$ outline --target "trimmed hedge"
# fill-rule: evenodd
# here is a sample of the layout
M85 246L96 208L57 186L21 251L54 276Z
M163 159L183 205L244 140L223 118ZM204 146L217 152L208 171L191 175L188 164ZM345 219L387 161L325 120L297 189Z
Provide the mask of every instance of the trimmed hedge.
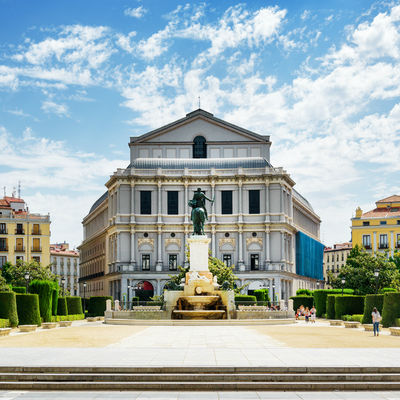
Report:
M26 287L12 287L12 291L16 293L22 294L26 294Z
M138 306L139 304L139 297L135 296L133 298L132 296L131 303L132 301L132 306Z
M112 296L91 296L88 302L88 312L89 316L104 316L104 313L106 309L106 300L112 300Z
M0 328L8 328L10 325L9 319L0 319Z
M85 319L85 315L83 314L76 314L72 315L62 315L52 316L52 321L50 322L68 321L82 320Z
M393 288L385 287L380 289L379 289L378 293L381 294L383 294L391 292L397 292L397 290Z
M344 321L351 321L362 322L363 316L363 314L356 314L352 315L342 315L343 322Z
M68 311L66 298L64 297L58 297L58 304L57 311L57 315L63 316L68 315Z
M296 296L311 296L313 295L313 291L312 291L308 289L298 289L296 292Z
M316 310L316 317L320 317L327 312L326 305L327 307L327 296L331 294L341 294L343 290L339 289L317 289L312 292L312 294L314 298L314 303ZM353 289L344 289L343 292L345 294L351 294L355 293Z
M326 318L329 319L335 319L335 299L337 295L338 294L330 294L327 296L326 305Z
M293 300L293 311L295 311L302 306L307 307L310 309L312 308L313 304L313 297L311 296L293 296L289 298Z
M400 317L400 293L385 293L384 298L382 314L382 325L385 327L391 327L395 326L396 321L395 320Z
M18 313L19 325L36 325L40 326L41 324L40 312L39 303L39 296L36 294L17 294L16 297L17 309Z
M59 288L57 283L55 282L53 282L52 301L52 316L57 315L58 306Z
M68 314L83 314L81 299L79 296L66 296Z
M29 292L34 293L39 295L39 299L40 315L44 322L51 322L52 311L53 307L52 306L53 293L54 283L53 281L43 280L33 280L29 286Z
M256 296L250 295L236 295L234 299L235 299L235 304L238 305L256 305L257 301Z
M257 300L257 303L260 305L264 305L265 302L269 302L270 301L268 289L255 289L253 293Z
M16 298L16 294L13 292L0 292L0 318L9 320L10 327L18 326L19 321L18 316Z
M368 294L365 298L364 310L362 322L364 324L371 324L372 322L372 318L371 314L375 306L382 316L383 305L384 299L384 294Z
M342 315L346 315L347 314L351 315L356 314L363 314L364 310L364 304L365 296L346 295L340 296L342 295L337 295L335 299L335 319L341 319Z

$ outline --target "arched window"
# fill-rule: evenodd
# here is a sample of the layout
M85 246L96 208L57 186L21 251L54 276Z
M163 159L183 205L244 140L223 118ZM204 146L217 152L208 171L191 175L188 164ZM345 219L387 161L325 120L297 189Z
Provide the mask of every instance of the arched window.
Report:
M206 139L202 136L198 136L194 138L193 143L193 158L207 158L207 154Z

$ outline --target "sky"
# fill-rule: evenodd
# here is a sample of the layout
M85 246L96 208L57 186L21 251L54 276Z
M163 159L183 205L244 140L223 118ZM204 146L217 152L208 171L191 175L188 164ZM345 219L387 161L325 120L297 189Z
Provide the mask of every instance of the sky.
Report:
M92 204L106 189L104 184L116 169L126 167L129 162L129 137L139 135L183 117L198 107L199 95L202 108L220 118L263 135L271 135L271 164L285 169L296 182L295 188L310 201L321 220L321 240L327 245L350 240L350 221L358 205L365 211L375 208L375 201L400 192L399 172L400 168L400 2L360 0L249 1L245 2L225 1L191 2L148 0L66 0L34 2L30 0L0 0L0 189L10 196L21 181L21 197L26 200L31 212L51 213L51 242L68 241L73 248L82 242L82 220Z

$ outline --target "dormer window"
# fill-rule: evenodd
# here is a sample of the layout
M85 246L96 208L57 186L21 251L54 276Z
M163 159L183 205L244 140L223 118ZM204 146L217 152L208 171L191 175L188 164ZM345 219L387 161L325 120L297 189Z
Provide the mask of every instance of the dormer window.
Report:
M198 136L194 138L193 143L193 158L207 158L207 150L206 139L202 136Z

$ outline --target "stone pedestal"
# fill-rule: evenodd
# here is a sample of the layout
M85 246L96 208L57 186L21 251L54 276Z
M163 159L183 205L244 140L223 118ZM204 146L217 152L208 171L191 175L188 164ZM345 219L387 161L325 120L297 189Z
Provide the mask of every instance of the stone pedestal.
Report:
M190 251L190 271L209 271L208 266L208 255L209 243L212 241L207 236L203 235L192 235L188 240Z

